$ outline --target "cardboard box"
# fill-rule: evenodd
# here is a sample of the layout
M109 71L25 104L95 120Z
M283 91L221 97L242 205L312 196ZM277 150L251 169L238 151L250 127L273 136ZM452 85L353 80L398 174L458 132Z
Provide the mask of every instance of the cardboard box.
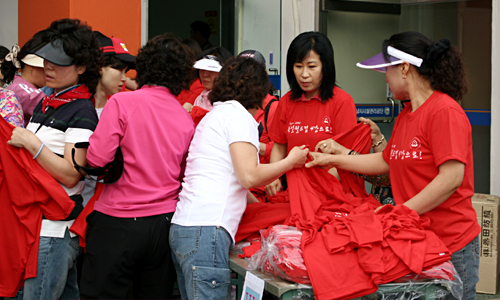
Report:
M478 222L481 226L480 243L480 250L479 282L476 286L477 293L496 294L497 290L498 272L499 221L500 209L500 197L491 195L481 194L474 194L472 200L472 204L477 214Z

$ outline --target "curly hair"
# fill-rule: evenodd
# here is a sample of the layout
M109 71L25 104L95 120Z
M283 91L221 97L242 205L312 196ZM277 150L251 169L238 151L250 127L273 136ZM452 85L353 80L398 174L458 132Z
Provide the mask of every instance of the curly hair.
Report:
M224 102L230 100L236 100L242 104L246 109L257 108L262 108L262 102L271 88L271 84L267 73L264 66L252 58L240 57L236 57L226 61L218 76L215 80L213 88L208 97L212 104L216 102Z
M435 42L418 32L403 32L391 36L389 40L384 41L383 47L383 51L387 56L387 46L389 45L395 48L423 59L423 64L415 69L425 78L430 81L433 88L447 94L455 100L461 100L468 90L468 85L463 58L459 50L450 44L449 40L445 39Z
M333 91L336 80L336 70L334 60L334 53L332 45L329 39L323 34L319 32L312 32L305 32L300 34L293 40L288 49L286 64L286 75L291 91L291 100L297 100L302 96L303 92L298 82L294 72L294 64L298 62L302 62L309 54L312 50L319 55L322 65L322 81L319 88L321 101L323 103L327 102L333 95Z
M77 19L61 19L53 22L44 32L42 36L42 42L48 43L52 43L59 39L62 40L64 52L72 58L75 66L83 66L86 68L84 73L79 76L79 83L84 84L88 87L91 92L94 92L100 79L100 68L103 67L104 60L103 55L99 47L99 41L93 33L91 27Z
M25 68L25 63L21 60L29 54L29 50L37 45L41 44L42 38L43 30L38 32L28 41L24 44L17 54L17 59L21 65L21 69ZM4 61L1 66L1 72L4 76L4 81L8 83L12 82L16 73L18 69L14 65L12 61Z
M182 41L171 34L166 33L157 36L148 41L147 44L140 49L136 59L136 67L137 75L136 80L139 86L148 85L155 85L167 87L173 95L177 96L183 89L188 89L191 79L191 72L194 61L194 57L192 52Z

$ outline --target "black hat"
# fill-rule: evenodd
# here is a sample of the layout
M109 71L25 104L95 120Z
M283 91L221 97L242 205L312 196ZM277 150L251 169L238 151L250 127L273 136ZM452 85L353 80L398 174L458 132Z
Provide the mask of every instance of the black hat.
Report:
M258 62L265 65L266 63L264 56L259 51L255 50L247 50L243 51L237 56L242 57L247 57L252 58Z
M61 39L54 40L56 41L46 43L42 43L30 50L29 52L38 56L42 58L47 61L59 66L70 66L74 64L73 58L72 58L66 54L63 47L63 43Z
M109 38L98 31L94 31L94 33L98 39L100 44L100 48L104 55L112 55L121 60L129 64L129 69L135 69L135 64L136 56L131 55L128 50L124 43L121 39L114 37Z

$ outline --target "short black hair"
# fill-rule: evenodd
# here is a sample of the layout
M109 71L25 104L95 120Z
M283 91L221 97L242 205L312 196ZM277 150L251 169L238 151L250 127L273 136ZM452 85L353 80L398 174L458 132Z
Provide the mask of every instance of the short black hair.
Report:
M198 20L196 21L195 21L190 24L191 29L195 32L200 32L200 33L204 38L208 40L209 39L211 30L210 29L210 25L205 22Z
M164 33L153 38L147 42L147 44L140 49L136 59L136 67L137 75L136 80L139 86L148 85L155 85L167 87L173 95L177 96L183 89L188 89L191 79L191 72L194 61L193 54L183 42L173 35L168 33Z
M104 58L104 67L110 67L115 69L120 70L128 69L130 65L126 62L112 55L105 55Z
M212 104L216 102L224 102L230 100L236 100L242 104L246 109L257 108L261 108L263 101L271 87L268 75L263 65L255 60L250 58L240 57L234 57L227 61L221 70L219 76L215 79L213 88L208 97Z
M17 59L21 65L21 69L24 69L25 63L21 61L24 58L29 54L29 50L37 45L39 45L42 41L41 37L43 33L43 30L38 32L29 40L24 44L17 54ZM1 72L4 77L3 81L7 83L12 82L16 73L18 69L15 66L12 61L4 61L1 66ZM11 51L7 50L7 54L0 56L3 60L6 55Z
M299 99L303 93L303 91L297 81L294 71L294 63L301 62L309 55L311 49L318 54L322 63L322 81L319 89L321 101L323 103L329 100L333 95L333 91L336 80L336 71L334 61L334 53L332 45L328 38L323 34L319 32L312 32L305 32L298 35L289 46L287 54L286 69L287 80L291 89L291 99L294 100Z
M79 84L85 84L89 89L89 91L94 92L101 77L100 70L103 66L104 60L97 37L93 33L91 28L86 24L77 19L67 19L55 20L44 32L42 36L42 42L48 43L52 43L57 40L61 40L63 45L64 52L73 59L75 66L85 66L85 72L79 76Z

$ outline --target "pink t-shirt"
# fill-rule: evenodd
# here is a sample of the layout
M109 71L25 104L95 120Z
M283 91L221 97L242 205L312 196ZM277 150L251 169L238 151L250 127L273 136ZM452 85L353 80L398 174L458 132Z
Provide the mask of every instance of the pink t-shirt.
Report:
M208 94L210 93L210 90L204 89L201 93L196 99L193 105L196 106L198 106L209 111L213 110L213 106L208 98Z
M42 91L37 88L32 84L16 74L12 83L7 88L15 93L19 99L23 110L24 116L24 126L26 127L33 113L35 106L43 99L45 95Z
M195 127L191 117L167 88L156 86L144 86L140 89L132 92L118 93L111 97L103 111L97 127L90 139L90 144L87 154L87 160L91 165L101 167L113 160L118 145L120 145L124 156L124 171L122 176L116 183L105 186L99 199L95 204L94 210L115 217L121 217L126 218L151 216L174 211L177 203L187 155L188 148L194 133Z

